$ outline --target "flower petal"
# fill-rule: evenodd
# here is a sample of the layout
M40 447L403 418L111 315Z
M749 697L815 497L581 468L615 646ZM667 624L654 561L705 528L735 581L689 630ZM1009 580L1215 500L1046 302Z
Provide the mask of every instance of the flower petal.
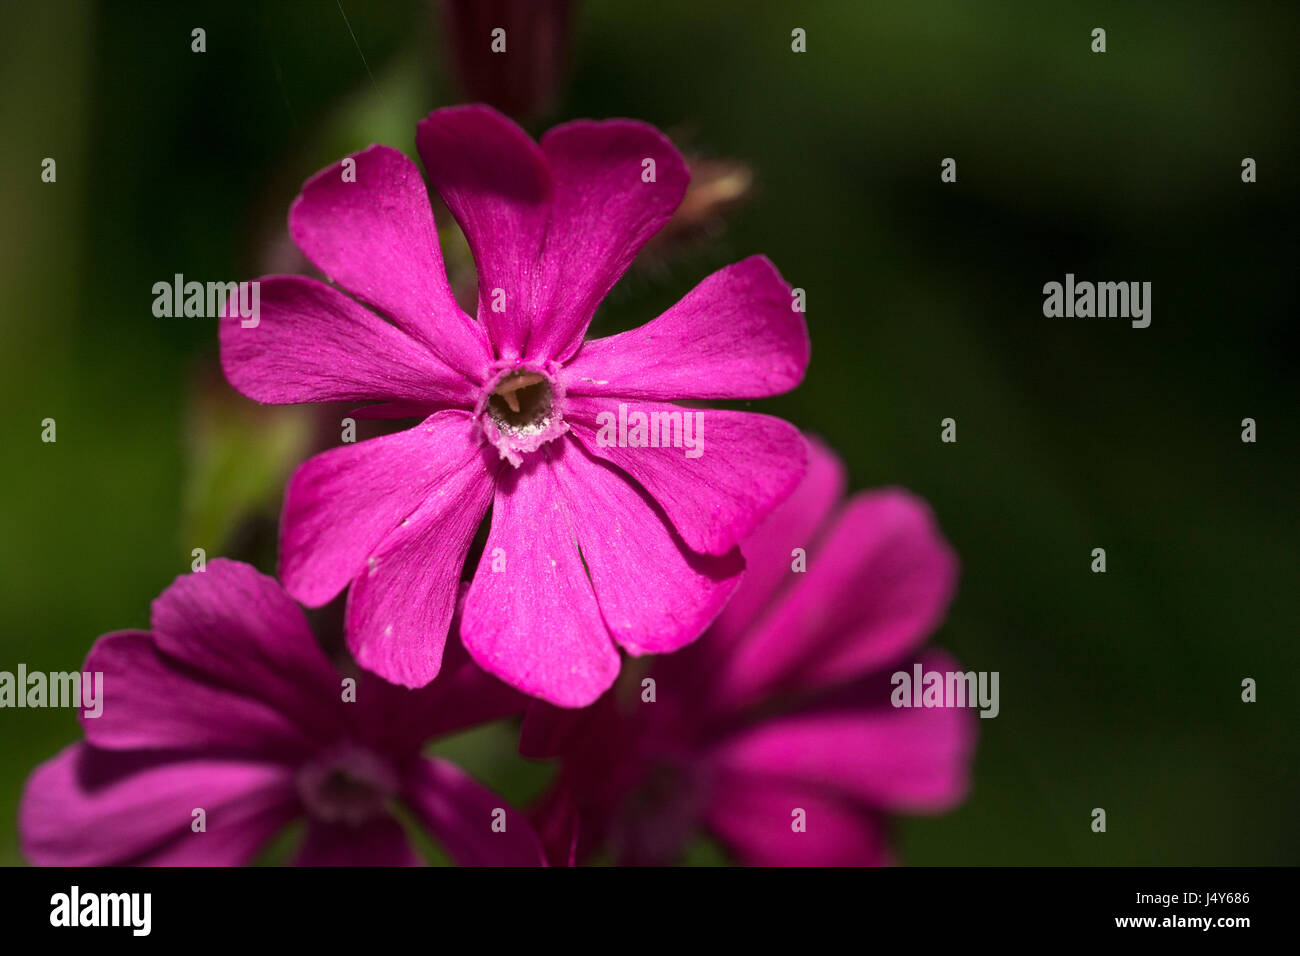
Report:
M874 866L892 862L879 816L868 809L811 788L732 774L717 781L707 813L708 825L744 866ZM804 832L794 830L798 810L803 810Z
M205 571L181 576L153 602L151 615L153 637L161 653L190 667L215 684L254 697L297 719L300 725L326 724L337 714L338 676L316 641L302 612L275 580L242 563L218 558L208 561Z
M969 787L969 766L974 744L976 717L965 707L895 708L888 705L888 685L873 681L855 707L822 708L769 720L723 740L709 756L715 766L754 777L773 778L836 793L882 809L913 813L947 811L963 799ZM938 658L931 657L925 666L935 670Z
M740 545L746 564L746 572L739 587L710 630L708 645L701 644L701 650L730 652L736 640L746 634L766 608L776 603L779 594L800 578L793 568L796 549L803 549L804 558L813 547L828 518L844 493L846 478L844 467L836 455L817 439L807 437L808 463L806 474L793 493L774 509Z
M273 276L261 278L259 315L256 326L245 327L238 314L221 317L219 332L222 365L229 383L245 395L262 403L287 404L327 401L376 401L474 404L477 384L446 364L428 349L332 287L304 276Z
M718 696L736 706L782 691L814 689L853 679L893 661L924 640L941 621L955 588L957 562L924 502L903 490L892 489L853 496L835 519L821 546L809 554L808 569L754 631L737 645L729 667L719 675Z
M470 414L457 410L443 410L432 415L420 425L404 431L329 450L303 463L289 480L281 522L280 576L288 592L307 606L319 606L329 601L366 567L367 559L401 522L411 516L434 490L481 469L481 439Z
M646 493L614 467L594 457L577 442L566 440L552 444L551 465L567 506L571 522L605 622L613 638L633 655L672 652L697 638L720 611L740 579L745 564L735 549L722 556L698 555L688 550Z
M754 256L713 273L664 314L639 328L606 338L587 341L563 370L568 393L658 400L756 398L787 392L800 383L808 365L810 348L804 316L792 310L790 288L767 257Z
M650 402L638 402L626 412L630 420L637 414L695 416L697 440L701 442L699 457L687 457L684 447L619 447L614 443L602 446L603 435L612 433L622 403L596 397L569 397L564 414L572 430L590 452L622 468L651 494L691 549L710 554L726 554L798 485L805 469L806 447L798 430L782 420L759 414L715 409L693 410Z
M552 187L550 173L540 149L518 126L488 106L472 105L435 110L417 126L417 147L432 184L464 231L477 269L479 288L478 318L484 324L498 357L513 358L521 357L533 319L533 291L544 275L540 261L548 217Z
M388 681L408 687L423 687L438 675L449 628L456 605L460 575L471 544L490 503L499 459L481 447L455 470L449 469L429 487L423 503L376 547L350 589L346 609L347 643L358 664Z
M487 543L466 600L461 633L466 647L480 666L517 689L564 707L586 707L614 682L621 661L605 626L573 536L559 486L549 464L537 454L520 469L507 469L499 481Z
M345 181L342 162L329 165L305 183L289 214L290 234L303 253L332 281L392 319L399 328L433 352L448 366L480 382L491 356L485 330L462 312L455 301L445 271L428 195L418 168L405 154L386 146L374 145L351 156L354 177Z
M74 744L34 770L25 787L17 820L24 855L35 864L47 866L165 865L238 865L248 862L268 839L299 812L291 771L282 765L202 759L169 760L135 754L99 751L84 744ZM195 809L204 809L206 833L192 830Z
M487 106L476 105L435 110L419 126L416 143L432 182L466 235L479 273L479 315L500 358L564 361L575 351L598 304L631 263L639 249L667 222L683 197L689 177L686 164L670 141L651 126L629 120L579 121L553 128L537 146L518 126ZM647 160L654 160L654 178L649 178Z
M459 864L470 866L545 866L545 859L540 841L525 815L511 808L497 795L479 784L450 762L436 758L421 759L414 768L405 793L406 801L436 839ZM495 829L494 821L502 821Z
M714 717L730 721L732 701L718 697L717 688L733 665L736 650L759 624L764 614L781 605L783 596L803 575L795 569L796 549L802 549L804 562L828 527L828 518L842 497L846 481L844 468L838 457L816 438L807 437L809 457L807 473L794 492L772 511L740 545L747 566L738 587L703 638L677 654L660 658L654 665L655 675L677 686L695 702L696 723L703 724Z
M318 743L313 737L317 722L307 720L301 726L281 710L278 702L267 702L243 689L225 688L198 670L186 667L160 653L151 634L142 632L118 632L101 637L90 650L84 671L103 674L102 714L82 719L88 742L103 749L215 749L291 759L309 754Z
M327 823L316 820L310 822L305 840L293 862L296 866L319 867L362 866L373 867L418 866L421 862L402 827L390 816L383 814L364 823L355 825Z
M544 247L542 284L535 287L532 307L536 316L525 352L531 359L564 361L575 352L598 305L632 262L644 244L666 224L684 197L690 176L686 163L670 140L651 125L629 120L617 119L600 122L580 119L551 129L541 138L541 149L549 165L554 185L550 221Z

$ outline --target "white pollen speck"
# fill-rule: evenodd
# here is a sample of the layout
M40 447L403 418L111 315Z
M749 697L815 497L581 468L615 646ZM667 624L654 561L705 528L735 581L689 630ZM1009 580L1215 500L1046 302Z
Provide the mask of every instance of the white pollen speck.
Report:
M370 557L368 560L368 566L369 572L373 573L376 569L378 563L376 558Z
M392 626L390 625L386 627L384 632L385 636L390 636L392 632Z

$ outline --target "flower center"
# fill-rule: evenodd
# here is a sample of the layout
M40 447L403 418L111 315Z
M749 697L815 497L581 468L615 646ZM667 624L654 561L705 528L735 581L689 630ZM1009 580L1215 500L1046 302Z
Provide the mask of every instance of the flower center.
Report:
M489 397L488 409L499 428L517 434L541 430L549 423L553 410L553 395L546 377L534 372L521 371L513 374L501 381Z
M499 367L485 384L476 410L485 436L498 449L499 455L516 467L522 465L523 456L565 433L569 429L562 416L563 390L552 374L551 367L525 365Z
M304 764L299 771L297 781L299 793L308 812L314 817L324 822L358 825L384 813L387 801L398 789L398 780L395 771L383 760L371 751L348 743L342 743Z

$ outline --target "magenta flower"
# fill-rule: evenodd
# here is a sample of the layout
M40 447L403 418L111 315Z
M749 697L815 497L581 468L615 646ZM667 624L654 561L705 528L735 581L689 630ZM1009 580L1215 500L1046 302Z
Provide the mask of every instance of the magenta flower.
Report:
M236 865L248 862L267 841L295 819L307 818L306 837L295 862L304 865L406 865L418 860L392 809L400 804L462 864L541 864L541 846L527 819L448 761L421 756L422 745L432 737L521 710L524 698L477 669L462 653L435 687L413 692L364 675L355 682L355 702L345 702L344 680L319 649L302 611L274 581L242 563L217 559L202 572L179 577L153 604L151 632L125 631L101 636L90 652L84 670L103 673L103 709L99 718L82 717L87 742L74 744L32 772L23 795L18 824L26 857L40 865ZM206 832L196 830L200 809Z
M843 502L843 467L829 452L813 444L808 477L742 546L749 570L729 605L697 644L653 662L654 702L644 682L623 695L612 691L586 711L560 711L536 702L526 716L521 750L530 757L564 754L558 780L535 815L553 862L581 861L599 846L608 846L620 863L670 864L699 827L708 830L741 862L751 865L862 865L889 862L886 813L944 811L964 797L976 719L966 709L893 709L889 671L920 659L928 670L953 670L954 664L937 655L911 656L941 619L955 586L956 561L924 503L899 489L862 493ZM796 548L807 550L806 573L792 573Z
M301 466L288 486L282 519L280 575L289 593L309 607L324 604L350 584L346 613L349 645L359 664L398 684L421 687L437 676L463 565L482 517L492 508L489 536L466 599L462 632L467 649L481 667L528 693L569 708L589 704L611 685L620 668L619 646L636 655L674 650L697 637L724 605L744 568L736 543L796 486L804 468L805 450L798 430L778 419L747 412L685 409L670 400L754 398L789 390L801 380L809 357L806 327L787 285L767 259L755 256L712 274L662 316L629 333L583 342L592 313L643 245L670 218L687 185L686 165L672 144L651 126L625 120L569 122L533 142L515 124L487 107L437 110L420 124L416 143L433 185L461 225L476 262L479 285L477 319L462 313L449 289L426 190L415 164L393 149L375 145L308 180L290 212L290 233L308 259L373 312L329 285L294 275L262 279L260 321L223 320L220 338L225 375L238 390L261 402L374 401L369 416L424 418L416 428L322 453Z

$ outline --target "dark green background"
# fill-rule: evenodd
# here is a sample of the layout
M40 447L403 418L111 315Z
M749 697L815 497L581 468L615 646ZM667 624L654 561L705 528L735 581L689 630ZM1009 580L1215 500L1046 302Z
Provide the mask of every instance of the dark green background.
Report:
M901 484L929 498L963 562L960 593L937 639L971 668L1001 672L1001 715L981 728L971 799L950 816L902 824L902 859L910 863L1259 864L1300 862L1296 623L1300 594L1296 495L1297 9L1294 4L951 2L776 4L660 0L583 6L565 96L552 118L630 116L659 124L696 152L749 162L757 188L719 241L629 280L598 317L597 332L646 321L717 266L762 251L807 295L814 356L806 383L793 395L759 405L827 438L847 460L854 488ZM0 207L1 552L0 669L73 670L98 633L146 624L149 602L217 532L234 504L278 495L277 460L291 454L296 419L226 411L223 428L200 428L194 408L215 363L214 322L152 317L152 284L179 272L198 279L255 278L300 182L323 165L377 140L413 152L415 122L433 108L459 100L431 5L344 3L373 84L334 2L292 4L5 4L0 11ZM19 861L12 821L24 776L78 733L71 711L0 711L0 863ZM1044 319L1041 286L1069 272L1082 279L1152 281L1153 325L1140 331L1122 320ZM542 778L511 756L511 728L500 726L449 745L469 767L522 802ZM957 419L959 443L940 444L939 420ZM957 158L959 182L940 184L939 161ZM1091 548L1107 548L1108 573L1089 573ZM808 53L790 53L791 27L808 30ZM1240 702L1241 678L1259 681L1259 703ZM57 418L58 444L40 443L42 418ZM1090 832L1091 808L1107 808L1108 833ZM1090 53L1090 30L1107 29L1108 53ZM57 184L39 182L43 157L57 158ZM206 28L208 53L190 53L192 27ZM1259 442L1242 444L1239 422L1256 418ZM1258 183L1240 182L1244 156L1258 160Z

